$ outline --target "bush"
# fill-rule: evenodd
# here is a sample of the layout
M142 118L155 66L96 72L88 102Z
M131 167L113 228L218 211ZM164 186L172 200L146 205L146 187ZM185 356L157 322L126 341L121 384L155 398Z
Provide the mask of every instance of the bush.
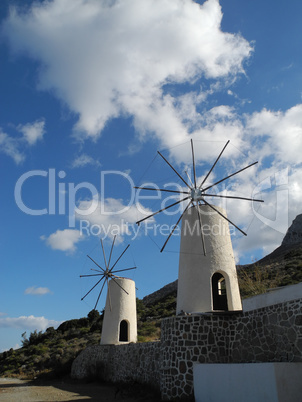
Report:
M89 322L92 323L100 319L100 315L98 311L95 309L94 309L89 312L87 317L88 317Z
M67 331L74 330L78 328L84 327L88 327L90 323L88 318L84 318L69 320L64 322L58 327L57 331L63 333Z

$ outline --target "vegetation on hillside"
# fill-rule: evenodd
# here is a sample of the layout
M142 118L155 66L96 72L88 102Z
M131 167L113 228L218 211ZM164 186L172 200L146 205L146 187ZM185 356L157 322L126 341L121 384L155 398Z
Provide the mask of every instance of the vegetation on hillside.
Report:
M35 331L30 334L28 339L26 333L22 333L22 347L16 350L11 349L8 351L0 354L0 376L16 376L24 378L34 378L40 375L46 375L60 377L69 374L72 362L79 352L89 345L98 344L100 341L100 337L102 325L102 317L96 310L92 310L86 318L75 319L63 322L56 330L52 327L48 328L44 333Z
M173 292L155 303L150 305L145 305L141 300L137 299L137 305L138 327L138 342L145 342L158 339L160 338L160 323L161 319L175 315L176 309L176 292Z
M238 277L241 296L243 298L249 297L264 293L272 289L302 282L302 247L297 247L286 252L277 259L278 260L259 262L241 267L238 271Z
M26 333L22 333L22 347L16 350L10 349L10 350L0 354L0 376L15 376L23 378L50 377L61 377L69 374L72 362L79 353L88 346L100 344L100 342L103 318L103 314L100 315L98 311L92 310L86 318L75 319L63 322L57 329L50 327L44 332L35 330L27 337ZM141 300L137 299L138 329L138 342L144 342L159 339L160 335L160 319L175 314L176 300L176 294L167 297L151 306L145 306Z

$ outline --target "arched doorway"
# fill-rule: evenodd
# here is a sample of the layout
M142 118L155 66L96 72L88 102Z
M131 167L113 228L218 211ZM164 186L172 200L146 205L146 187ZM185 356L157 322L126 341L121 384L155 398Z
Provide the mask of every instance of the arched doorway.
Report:
M129 341L128 336L128 322L126 320L122 320L120 323L119 340L121 342L127 342Z
M213 310L219 310L228 311L227 296L225 279L223 275L221 273L217 272L212 276L212 286L213 306Z

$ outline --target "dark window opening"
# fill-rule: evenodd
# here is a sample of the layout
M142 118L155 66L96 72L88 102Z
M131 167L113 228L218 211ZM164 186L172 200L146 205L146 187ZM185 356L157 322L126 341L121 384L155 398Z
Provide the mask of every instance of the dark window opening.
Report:
M213 310L219 310L228 311L227 298L225 279L221 273L215 273L212 277L212 284L213 306Z
M128 342L128 322L126 320L122 320L120 324L120 330L119 337L119 341L124 342Z

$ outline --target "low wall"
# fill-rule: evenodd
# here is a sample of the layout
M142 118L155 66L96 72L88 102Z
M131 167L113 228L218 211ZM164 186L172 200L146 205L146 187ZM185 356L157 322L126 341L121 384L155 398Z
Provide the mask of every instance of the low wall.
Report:
M72 365L71 376L77 379L100 378L106 381L119 382L123 382L136 381L143 384L146 384L158 390L160 389L160 342L149 342L147 343L133 343L122 345L97 345L86 348L75 360Z
M242 305L243 311L245 312L257 309L263 308L277 304L299 299L302 297L302 282L297 284L287 286L269 291L266 293L251 297L243 300Z
M198 364L194 366L194 382L195 402L210 402L214 401L227 402L253 402L257 401L274 402L296 402L301 400L302 385L301 381L302 375L302 363L256 363L250 364L246 363L240 364ZM217 380L219 378L219 385Z
M169 400L173 398L183 398L193 395L193 364L198 363L245 363L268 362L302 362L302 299L283 303L272 306L239 314L226 315L206 315L174 317L163 320L161 337L162 363L161 393L164 400Z
M246 312L233 314L205 314L173 317L161 320L161 342L123 345L97 346L89 348L82 352L74 362L71 375L75 378L83 378L93 372L98 373L102 378L116 382L133 380L150 385L161 390L162 400L189 399L193 397L193 365L197 363L245 363L268 362L302 362L302 300L301 298Z

